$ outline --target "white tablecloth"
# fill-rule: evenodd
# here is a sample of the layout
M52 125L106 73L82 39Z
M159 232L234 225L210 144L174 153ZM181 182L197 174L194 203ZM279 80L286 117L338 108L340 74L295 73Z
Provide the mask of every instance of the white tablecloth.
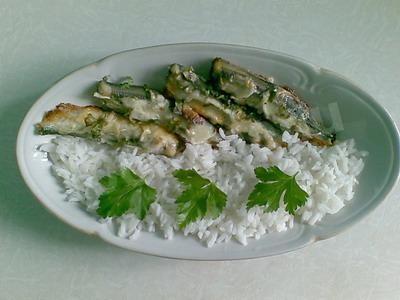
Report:
M0 176L0 299L271 299L400 299L400 211L399 186L376 210L360 223L336 237L295 252L271 258L229 262L200 262L171 260L142 255L123 250L86 235L64 224L38 204L20 178L14 155L17 130L24 115L36 99L58 79L75 69L112 53L127 49L167 43L198 41L240 44L272 49L300 57L348 77L376 98L392 115L396 122L400 122L400 1L385 1L359 0L321 1L60 1L40 0L34 1L2 0L0 6L0 103L1 153Z

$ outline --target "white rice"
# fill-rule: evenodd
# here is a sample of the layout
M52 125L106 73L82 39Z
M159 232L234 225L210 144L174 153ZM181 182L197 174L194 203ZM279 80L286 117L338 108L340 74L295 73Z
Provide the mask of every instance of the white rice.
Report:
M136 174L145 179L146 183L157 189L157 201L153 203L145 219L141 222L133 213L116 218L108 218L99 222L111 222L118 226L117 234L121 237L131 239L139 237L141 231L160 231L166 239L171 239L178 230L175 213L176 207L175 200L181 191L180 185L172 175L173 170L194 168L201 175L215 182L218 187L228 195L227 206L217 219L203 219L187 226L183 231L183 235L191 235L204 242L207 247L234 238L245 246L248 242L248 238L258 239L266 233L286 231L294 226L295 218L284 210L283 202L276 212L265 212L263 208L257 206L246 211L246 201L257 180L254 174L254 168L259 166L268 167L275 165L289 175L297 174L296 179L300 186L310 195L305 206L297 210L296 222L302 222L314 225L327 214L337 213L349 201L353 198L357 177L363 169L363 158L366 154L356 150L353 140L343 141L330 148L321 148L299 140L296 135L291 135L285 132L281 138L288 144L288 148L279 148L273 151L255 144L248 145L236 135L227 136L221 131L222 140L214 150L209 144L195 145L188 144L185 151L177 157L171 158L149 154L139 154L135 147L126 147L117 149L79 138L58 136L44 147L53 163L53 170L62 181L66 191L66 200L81 202L93 215L98 205L98 197L104 190L98 179L124 167L131 168Z

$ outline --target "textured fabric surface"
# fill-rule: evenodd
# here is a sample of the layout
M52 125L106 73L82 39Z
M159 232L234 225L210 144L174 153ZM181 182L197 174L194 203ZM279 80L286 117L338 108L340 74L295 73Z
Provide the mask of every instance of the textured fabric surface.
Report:
M400 66L400 1L379 1L362 0L346 1L190 1L22 1L2 0L0 7L0 118L1 122L0 179L0 299L118 299L400 299L400 241L398 215L400 211L399 187L395 188L390 197L362 222L338 236L295 252L272 258L231 262L198 262L170 260L142 255L116 248L67 226L48 212L34 199L20 177L15 160L15 142L18 128L25 114L36 99L57 80L75 69L112 53L127 49L167 43L198 41L241 44L275 50L297 56L346 76L377 99L391 114L396 122L400 121L399 90Z

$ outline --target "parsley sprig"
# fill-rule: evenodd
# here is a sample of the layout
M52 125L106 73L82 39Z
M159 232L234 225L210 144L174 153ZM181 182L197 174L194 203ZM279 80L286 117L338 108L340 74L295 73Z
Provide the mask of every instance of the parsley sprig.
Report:
M128 169L123 169L103 178L99 182L105 187L105 191L100 195L100 201L97 213L103 217L114 217L121 216L126 213L133 212L141 221L146 217L151 204L156 200L156 190L146 184L144 180ZM208 179L201 176L194 170L180 170L173 171L173 175L183 186L185 190L176 198L178 223L180 228L184 228L189 224L205 217L217 218L226 206L227 195ZM277 166L268 168L258 167L254 171L259 181L249 196L247 204L247 209L257 206L265 206L268 212L276 211L279 207L282 198L287 212L294 215L297 209L306 203L308 195L298 184L294 176L290 176L281 171Z
M151 205L155 201L156 195L156 190L145 183L144 180L135 174L129 169L123 169L108 176L103 177L99 182L107 189L99 196L99 206L96 212L102 217L112 217L121 216L126 213L133 212L140 220L144 219Z
M173 174L183 185L185 188L181 195L176 199L177 207L178 225L183 228L192 222L204 217L217 218L221 213L226 204L227 199L227 195L223 192L213 183L209 180L199 175L194 169L190 170L176 170Z
M256 184L254 190L250 193L247 205L247 209L248 209L257 205L262 206L266 206L266 210L270 212L275 211L279 208L281 198L283 197L283 201L285 205L285 210L289 213L293 215L297 209L305 204L307 200L308 194L300 187L296 181L295 176L290 176L281 171L278 167L274 166L267 169L262 167L255 168L255 173L260 182Z

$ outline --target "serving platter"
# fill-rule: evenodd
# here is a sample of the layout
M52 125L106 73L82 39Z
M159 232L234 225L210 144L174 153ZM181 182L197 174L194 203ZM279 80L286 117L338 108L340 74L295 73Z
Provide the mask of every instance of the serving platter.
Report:
M27 185L38 200L53 213L68 224L86 233L96 235L108 242L124 248L148 254L173 258L203 260L229 260L261 257L285 253L333 236L355 224L370 212L385 199L398 180L399 170L399 133L393 121L383 107L364 91L339 75L294 57L268 50L234 45L203 43L190 43L157 46L126 51L109 56L93 64L84 67L68 75L59 81L35 102L27 114L20 128L17 140L17 160L22 175ZM130 240L117 237L114 233L113 228L99 222L77 204L66 201L62 186L51 172L51 164L38 149L38 146L50 141L51 136L39 136L34 133L34 125L41 120L43 113L51 109L60 102L68 102L80 105L92 103L91 98L93 83L108 74L114 80L131 74L137 84L147 84L152 87L159 88L163 86L169 64L176 62L186 65L193 65L206 77L213 58L220 56L260 73L272 75L279 84L288 85L313 105L325 123L335 128L339 139L354 138L358 149L368 152L353 200L337 214L327 216L316 225L312 226L296 222L294 228L285 232L268 234L258 240L250 240L246 247L232 240L207 249L200 241L176 233L174 240L166 240L157 234L142 232L138 240Z

